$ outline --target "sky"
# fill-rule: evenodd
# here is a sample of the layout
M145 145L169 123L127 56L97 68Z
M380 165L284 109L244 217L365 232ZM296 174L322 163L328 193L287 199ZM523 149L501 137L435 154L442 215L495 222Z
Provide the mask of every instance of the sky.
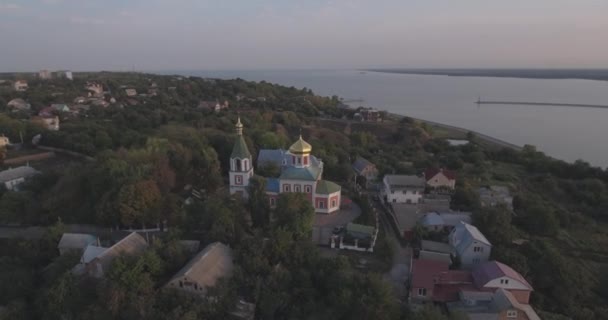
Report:
M390 67L417 68L508 68L513 67L554 68L608 68L608 1L604 0L0 0L0 72L68 69L76 71L117 70L159 71L163 70L328 69Z

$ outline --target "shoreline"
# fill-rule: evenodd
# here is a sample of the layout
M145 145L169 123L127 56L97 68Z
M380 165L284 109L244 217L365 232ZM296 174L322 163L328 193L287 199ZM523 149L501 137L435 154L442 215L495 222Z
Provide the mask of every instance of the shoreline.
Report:
M422 123L425 123L433 127L440 128L446 130L451 133L464 134L464 139L469 140L465 137L469 132L473 133L479 141L474 141L477 143L482 142L482 145L486 146L502 148L509 148L518 151L522 151L523 147L488 135L471 130L428 120L387 112L387 116L395 118L402 119L406 117Z

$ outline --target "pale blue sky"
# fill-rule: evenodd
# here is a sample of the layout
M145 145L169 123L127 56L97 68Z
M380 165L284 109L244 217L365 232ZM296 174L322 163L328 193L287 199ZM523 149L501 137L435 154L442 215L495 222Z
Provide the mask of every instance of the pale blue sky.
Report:
M96 70L127 70L134 67L139 70L217 69L418 67L608 67L608 1L602 0L290 0L0 0L0 71L51 69Z

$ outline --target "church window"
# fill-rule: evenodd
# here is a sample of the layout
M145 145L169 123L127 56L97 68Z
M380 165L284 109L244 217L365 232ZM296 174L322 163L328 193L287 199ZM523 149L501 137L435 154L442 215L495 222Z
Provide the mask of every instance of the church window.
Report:
M332 208L336 207L336 200L332 200L331 202L331 206Z
M311 193L312 191L312 190L311 186L307 185L305 187L305 192L307 193Z
M325 205L324 201L319 201L319 207L320 209L324 209Z
M275 206L276 202L276 201L274 197L270 197L270 204L271 206Z
M283 189L284 192L290 192L290 185L288 184L284 184Z
M297 164L300 165L302 164L302 159L299 157L297 157Z
M303 161L304 165L308 165L308 156L305 156L303 159Z
M242 176L238 175L236 175L235 178L235 183L238 184L242 184Z
M245 160L243 160L243 170L246 171L248 170L248 162L245 158Z
M239 159L235 159L235 171L241 171L241 160Z

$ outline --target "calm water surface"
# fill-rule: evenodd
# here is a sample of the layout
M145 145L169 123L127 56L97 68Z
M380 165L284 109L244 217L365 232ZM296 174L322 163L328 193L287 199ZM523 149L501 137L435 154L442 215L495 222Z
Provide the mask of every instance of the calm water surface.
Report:
M530 106L486 105L478 106L474 103L480 95L483 100L570 103L608 105L608 82L581 80L557 80L432 76L367 72L363 74L354 70L327 70L307 71L214 71L178 72L185 75L221 78L233 78L238 77L248 80L259 81L263 80L288 86L306 87L321 95L337 95L346 99L364 99L360 105L370 106L400 114L443 123L474 130L518 145L531 144L551 156L570 161L582 159L598 166L608 167L608 109L576 108L549 106Z

